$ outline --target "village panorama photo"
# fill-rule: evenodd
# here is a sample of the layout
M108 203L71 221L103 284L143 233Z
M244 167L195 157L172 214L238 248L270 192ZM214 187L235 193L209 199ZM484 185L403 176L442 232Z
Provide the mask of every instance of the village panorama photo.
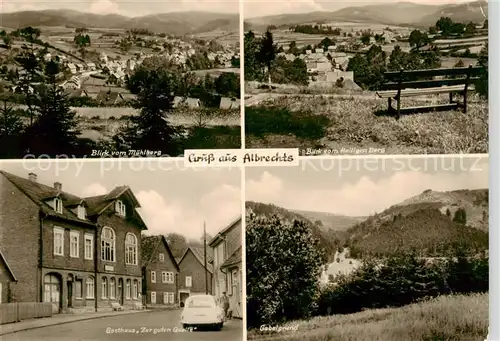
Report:
M164 163L160 168L137 171L138 160L123 160L119 172L112 161L104 167L102 162L85 161L83 167L52 161L43 165L31 162L0 162L0 337L1 341L149 340L243 341L242 317L244 308L242 262L241 169L175 170L172 159L156 159ZM164 171L168 165L172 170Z
M100 0L92 1L65 2L56 0L52 2L25 3L21 1L3 2L0 14L0 158L22 158L26 156L109 157L134 157L181 156L185 149L241 148L240 112L239 18L237 1L210 5L200 0L199 6L194 3L141 2L140 6L133 2Z
M488 6L487 1L415 0L403 2L397 0L321 1L296 1L285 5L281 2L271 2L263 6L260 0L246 0L244 4L245 142L247 148L300 148L301 154L309 156L348 154L448 154L488 152Z

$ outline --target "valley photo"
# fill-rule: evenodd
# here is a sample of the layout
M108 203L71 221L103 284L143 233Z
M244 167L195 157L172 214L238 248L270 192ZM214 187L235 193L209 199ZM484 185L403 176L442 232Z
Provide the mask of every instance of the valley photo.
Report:
M26 5L16 2L3 5L1 15L0 32L0 158L22 158L26 155L82 157L118 156L131 157L181 156L186 149L241 148L241 134L240 123L239 18L237 2L209 6L147 2L138 7L135 3L103 0L89 1L74 3L55 2Z
M243 341L242 263L241 176L239 169L179 169L171 159L160 159L162 165L142 164L145 159L125 160L118 167L117 160L107 163L88 161L82 166L53 161L42 163L0 162L0 215L2 219L0 234L0 339L4 341L99 340L167 340Z
M424 1L400 2L391 0L371 2L328 1L312 2L299 1L284 5L280 2L263 6L257 1L247 0L244 7L245 99L246 148L300 148L301 154L311 156L329 154L446 154L488 153L488 3L484 1Z
M303 160L300 167L246 169L246 217L247 327L249 340L331 340L388 341L411 340L485 340L488 333L488 227L488 157L445 156L445 157L313 160Z

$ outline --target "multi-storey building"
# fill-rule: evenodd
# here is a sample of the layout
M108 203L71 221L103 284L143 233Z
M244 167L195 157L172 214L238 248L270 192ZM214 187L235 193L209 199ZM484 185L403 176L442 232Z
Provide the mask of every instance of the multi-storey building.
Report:
M142 236L142 256L143 264L142 268L143 280L143 286L142 291L144 296L143 301L147 306L156 305L176 305L179 303L178 296L178 287L179 267L172 253L164 236Z
M213 270L212 259L210 255L211 251L207 245L207 259L205 263L205 251L203 247L189 246L178 261L180 270L179 283L179 295L178 299L180 303L185 302L186 298L193 294L213 294Z
M242 301L242 233L241 216L218 233L208 245L213 249L214 257L213 261L214 273L214 294L218 300L225 291L230 300L230 308L234 317L242 317L244 305Z
M36 174L30 173L27 179L5 172L0 172L0 247L18 281L10 284L10 300L14 302L51 302L55 313L75 309L89 309L110 308L112 303L118 303L124 306L132 306L136 304L141 286L141 232L147 228L137 211L140 204L128 186L117 187L105 195L83 198L64 192L61 183L56 182L52 187L38 183Z

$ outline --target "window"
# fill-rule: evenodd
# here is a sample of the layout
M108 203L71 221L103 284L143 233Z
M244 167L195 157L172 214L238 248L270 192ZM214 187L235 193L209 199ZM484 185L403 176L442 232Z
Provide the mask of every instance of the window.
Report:
M118 200L116 202L116 207L115 205L116 212L120 215L124 217L126 216L126 207L124 203L122 201Z
M62 214L63 212L63 207L62 200L59 198L55 198L54 201L54 210L58 213Z
M112 300L113 299L116 297L116 282L115 278L111 278L110 281L109 296Z
M137 299L138 297L138 281L136 280L134 280L132 290L132 297L133 299Z
M151 271L151 281L152 283L156 283L156 273L155 271Z
M168 304L169 303L168 300L168 292L164 292L163 295L163 302L164 304Z
M70 257L77 258L79 257L79 232L73 231L71 231L70 234Z
M162 272L162 282L165 283L174 283L174 273L172 272Z
M156 292L151 292L151 302L152 304L156 304Z
M83 288L82 284L82 280L76 280L75 283L75 298L77 299L81 299L83 295L82 294L82 288Z
M84 252L84 258L87 260L92 260L93 258L93 235L87 234L85 234L84 239L85 237Z
M64 229L58 227L54 227L54 255L58 255L63 256L64 254Z
M168 294L170 295L168 295L169 301L168 299L169 303L170 304L174 304L175 302L174 297L175 297L173 292L169 292Z
M102 280L102 291L101 296L104 300L107 296L108 288L108 282L106 277L103 277Z
M115 260L115 235L114 230L108 227L104 227L101 234L101 257L103 261L107 261L114 262Z
M95 281L94 277L91 276L87 278L86 283L86 298L90 299L94 299Z
M131 280L129 279L126 280L125 295L127 299L130 299L131 297Z
M162 262L164 261L164 254L163 253L159 253L159 261Z
M192 285L192 277L190 276L186 276L185 280L185 284L187 288L190 288Z
M84 220L86 219L86 209L83 205L79 205L77 208L77 215L79 219Z
M137 265L137 239L135 235L131 233L127 233L125 241L125 262L126 264Z

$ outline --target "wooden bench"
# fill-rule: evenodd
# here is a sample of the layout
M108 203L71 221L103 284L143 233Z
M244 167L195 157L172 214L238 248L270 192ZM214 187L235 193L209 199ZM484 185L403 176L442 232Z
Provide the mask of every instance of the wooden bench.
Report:
M112 305L111 306L113 310L114 311L122 311L124 310L123 305L122 307L119 303L114 302L110 304Z
M388 110L399 118L401 114L430 111L438 111L453 110L461 108L467 113L467 92L473 90L473 83L479 79L478 75L485 70L481 67L476 67L471 66L460 68L451 68L420 70L411 70L407 71L403 70L383 73L386 81L382 86L382 90L376 93L379 97L388 99ZM449 103L443 104L401 108L401 100L404 97L411 97L429 95L442 94L449 93ZM453 96L456 92L464 97L462 104L454 100ZM392 102L393 98L397 103L397 107L393 109ZM435 78L441 76L440 80Z

